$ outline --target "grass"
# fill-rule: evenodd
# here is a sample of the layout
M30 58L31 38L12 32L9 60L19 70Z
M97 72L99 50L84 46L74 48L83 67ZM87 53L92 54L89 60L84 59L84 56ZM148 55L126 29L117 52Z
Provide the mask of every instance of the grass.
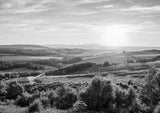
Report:
M18 61L31 60L47 60L52 58L57 59L62 59L62 57L58 57L46 56L1 56L0 59L0 61Z
M22 108L12 105L7 105L9 106L5 105L0 105L0 113L26 113L27 109L28 108Z

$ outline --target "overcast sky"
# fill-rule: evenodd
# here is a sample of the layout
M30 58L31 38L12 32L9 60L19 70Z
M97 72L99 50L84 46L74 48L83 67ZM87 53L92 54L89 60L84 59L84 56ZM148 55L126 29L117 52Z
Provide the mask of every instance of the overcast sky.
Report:
M127 33L128 43L124 46L160 46L160 0L0 0L0 44L75 44L96 43L101 44L102 35L107 27L115 25L128 29Z

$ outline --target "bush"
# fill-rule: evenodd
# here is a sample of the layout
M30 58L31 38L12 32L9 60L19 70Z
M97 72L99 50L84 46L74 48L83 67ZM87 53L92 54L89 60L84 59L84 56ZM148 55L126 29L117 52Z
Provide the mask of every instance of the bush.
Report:
M24 91L24 88L19 84L16 82L11 82L8 87L7 90L6 98L7 97L9 99L15 99L19 96L23 96L22 95Z
M66 87L62 86L62 87L57 88L55 92L57 96L56 99L55 103L55 107L58 109L64 109L64 110L69 108L73 106L73 105L77 100L77 96L73 90L73 89Z
M105 61L103 65L103 67L107 67L110 66L110 63L107 61Z
M129 108L132 107L133 107L134 103L136 98L134 97L136 97L135 94L134 90L131 88L128 90L122 90L121 88L117 88L115 92L115 96L116 96L115 100L116 108L117 111L121 111L123 109L127 109L129 112Z
M97 77L95 78L94 78L90 84L85 90L80 92L80 100L84 101L86 103L89 110L100 110L105 109L109 110L111 107L115 97L114 96L113 88L111 82L103 79L104 78Z
M29 106L32 101L31 96L29 93L22 93L24 94L20 97L18 97L16 101L16 105L23 107L25 107Z
M44 108L49 108L50 106L50 101L48 97L43 96L43 97L40 98L40 100Z
M0 96L5 96L7 92L6 89L6 84L2 81L0 81Z
M56 100L57 96L56 92L52 90L50 92L49 90L48 98L50 101L51 108L52 107L56 106L55 105Z
M40 112L43 108L42 109L42 104L40 100L38 99L36 100L29 106L28 111L29 113Z
M157 105L160 99L160 73L158 72L153 68L152 67L149 71L149 74L146 80L146 82L141 91L140 97L143 102L148 106L150 106L153 110L154 106L155 106Z

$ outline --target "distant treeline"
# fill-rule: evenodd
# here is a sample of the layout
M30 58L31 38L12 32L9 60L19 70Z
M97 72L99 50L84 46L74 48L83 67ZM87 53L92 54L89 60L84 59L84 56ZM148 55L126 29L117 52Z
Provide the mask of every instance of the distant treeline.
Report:
M0 71L11 70L11 69L24 68L36 70L41 70L45 69L45 67L41 65L32 63L33 62L8 62L0 61Z
M160 56L158 55L154 57L149 59L138 59L137 62L144 62L142 63L149 62L154 62L160 60Z
M26 72L18 73L14 72L16 73L1 73L0 76L0 81L3 80L8 80L17 78L26 77L32 76L36 76L40 74L40 72Z
M69 64L76 63L82 61L82 58L80 57L74 57L76 58L68 59L60 61L53 59L43 60L27 61L0 61L0 71L10 70L13 69L20 68L24 68L36 70L43 70L45 69L45 65L50 66L57 67L57 68L61 67L61 63L62 65L65 64Z
M11 48L0 48L0 53L7 54L19 55L30 56L48 56L52 55L57 56L61 56L69 54L81 54L86 51L88 50L78 49L48 49L50 48L46 49L27 49Z
M93 63L87 62L88 63L84 63L74 64L70 66L64 67L66 68L61 68L56 70L47 72L46 75L62 75L69 74L79 71L85 70L92 67L96 65L97 64Z

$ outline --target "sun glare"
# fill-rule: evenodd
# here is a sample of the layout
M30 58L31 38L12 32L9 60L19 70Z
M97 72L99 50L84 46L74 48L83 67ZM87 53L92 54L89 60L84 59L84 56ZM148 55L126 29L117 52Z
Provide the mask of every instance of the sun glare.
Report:
M108 26L108 27L104 29L103 37L102 42L103 45L108 46L112 46L116 47L121 46L126 46L128 42L127 37L127 33L128 29L127 29L122 26L116 25L111 25L113 26Z

